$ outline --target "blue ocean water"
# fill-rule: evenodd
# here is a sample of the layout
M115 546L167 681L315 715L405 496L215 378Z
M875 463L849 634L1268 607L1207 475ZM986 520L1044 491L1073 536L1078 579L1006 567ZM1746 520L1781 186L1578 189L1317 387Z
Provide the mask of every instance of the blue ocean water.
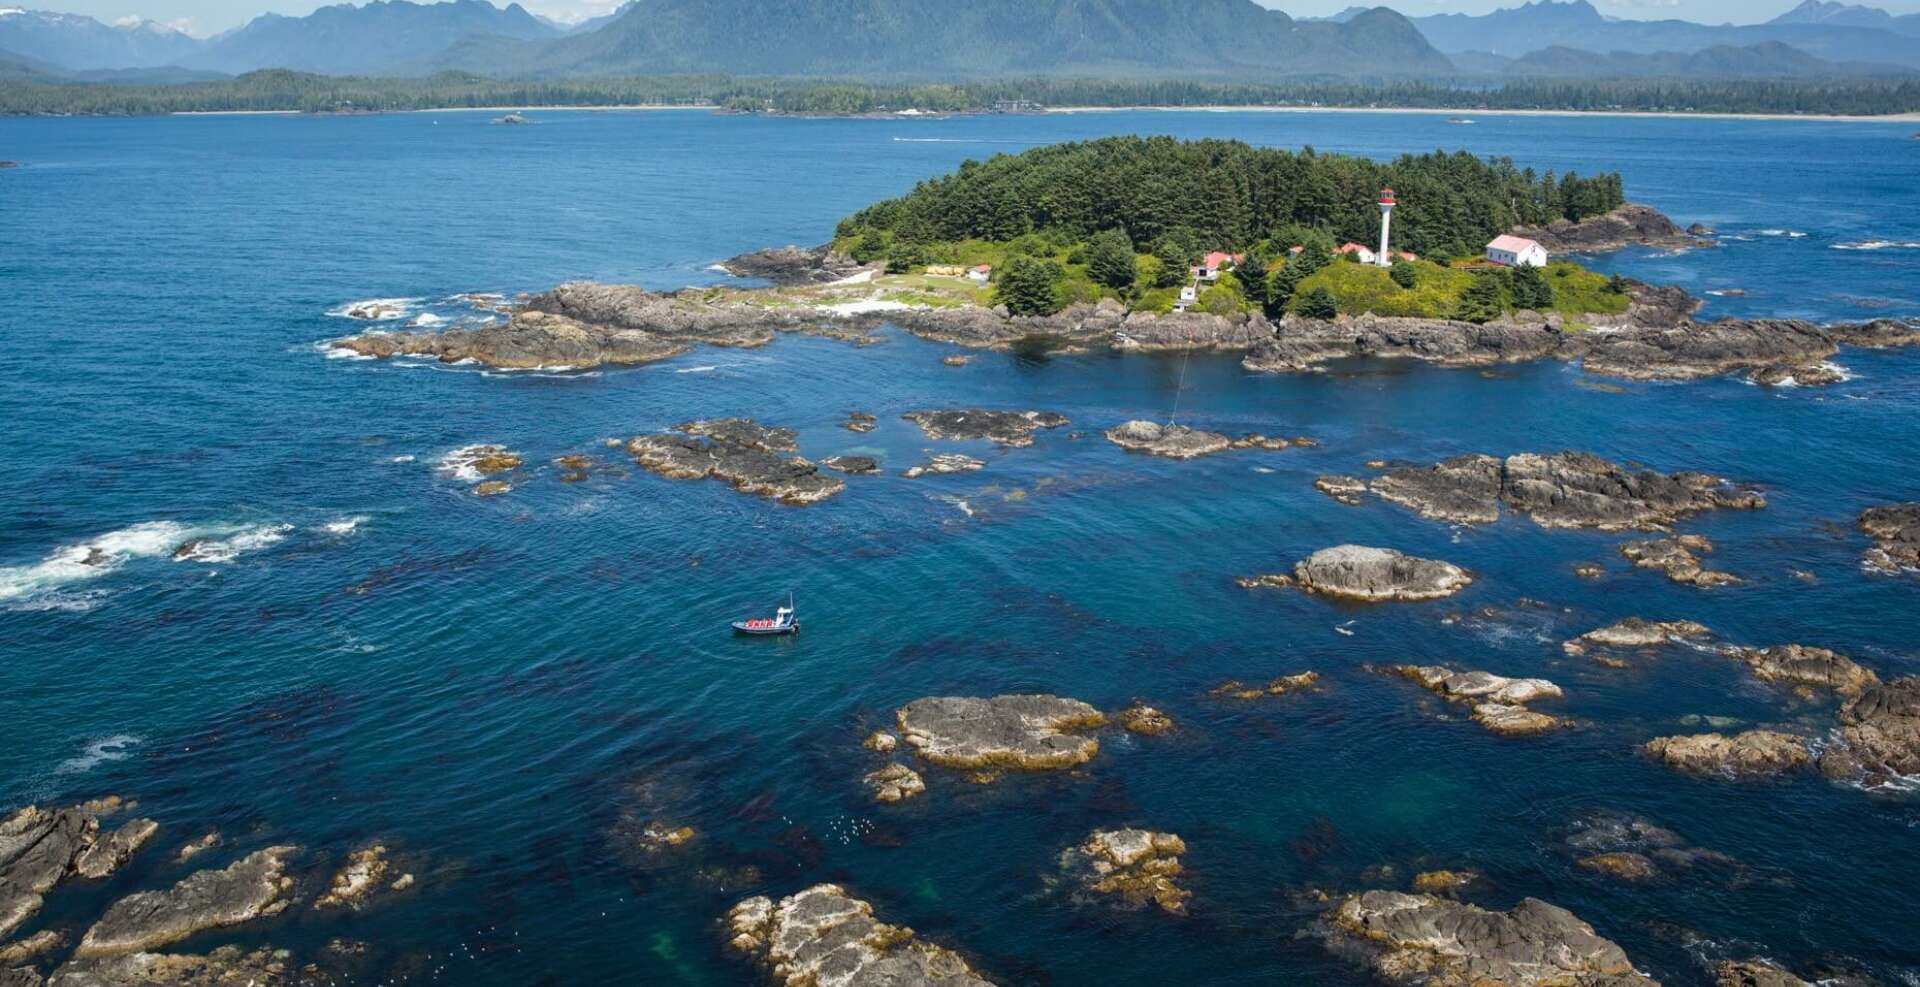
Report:
M412 299L411 312L448 312L456 292L538 290L578 277L669 287L720 280L709 264L758 245L821 242L839 217L972 157L1105 133L1164 133L1373 155L1456 147L1560 171L1620 169L1632 198L1721 231L1721 247L1675 255L1630 250L1592 263L1706 295L1710 314L1847 319L1920 312L1920 146L1901 124L1493 116L1462 127L1435 115L1151 112L906 121L761 119L690 113L545 112L528 128L452 112L384 116L0 120L0 240L0 653L0 807L124 793L164 825L157 845L106 886L62 889L33 926L79 927L113 895L179 878L172 848L211 828L227 835L212 864L270 843L300 844L316 880L348 849L379 839L420 875L420 889L362 917L290 915L183 946L268 942L305 954L336 935L375 941L368 982L736 984L758 976L727 953L717 920L740 897L837 879L1006 984L1368 982L1302 939L1301 891L1397 886L1419 869L1475 867L1489 876L1472 899L1500 909L1529 894L1572 908L1667 984L1707 983L1707 960L1764 953L1799 968L1861 968L1889 983L1920 981L1920 802L1804 779L1752 786L1687 779L1641 759L1633 747L1697 714L1818 728L1832 713L1748 681L1726 660L1675 652L1626 672L1563 656L1559 641L1624 616L1699 619L1733 642L1829 645L1892 677L1920 672L1920 582L1862 574L1852 520L1863 506L1920 497L1920 354L1844 352L1853 379L1831 388L1768 390L1733 380L1599 388L1561 364L1478 371L1360 362L1308 377L1247 374L1234 357L979 357L962 369L940 364L949 349L898 333L876 348L790 337L759 350L704 350L642 369L556 375L325 358L317 344L357 328L331 312L358 298ZM1566 448L1759 483L1771 506L1690 521L1746 585L1704 592L1625 566L1613 535L1543 530L1522 519L1458 530L1379 503L1343 508L1310 488L1317 473L1362 471L1364 461ZM876 808L858 782L877 762L857 742L913 697L1051 691L1112 708L1145 699L1182 724L1167 738L1111 735L1084 773L977 787L934 771L922 799ZM631 469L605 440L726 414L797 427L804 454L875 453L894 473L934 448L987 458L985 472L940 478L851 477L842 496L803 510ZM1183 834L1193 915L1121 915L1074 905L1045 885L1060 849L1116 823ZM1444 603L1355 608L1232 584L1340 541L1385 545L1470 566L1477 583ZM1557 680L1581 728L1527 741L1500 740L1364 664L1438 661ZM1741 862L1734 870L1629 887L1577 869L1560 837L1595 810L1638 812ZM1108 424L1170 413L1193 425L1316 437L1320 446L1173 463L1127 455L1097 436ZM1075 423L1019 450L928 441L899 413L952 405L1058 410ZM439 465L448 451L482 441L510 445L531 464L508 495L482 499ZM1324 694L1245 705L1209 698L1212 686L1308 669L1327 676ZM797 591L808 629L794 640L735 640L724 623ZM621 852L623 818L694 824L697 843L658 863ZM550 459L579 451L601 460L593 480L566 485ZM850 409L881 417L869 436L837 427ZM1609 566L1597 583L1571 574L1580 560ZM198 538L201 560L173 561L174 546Z

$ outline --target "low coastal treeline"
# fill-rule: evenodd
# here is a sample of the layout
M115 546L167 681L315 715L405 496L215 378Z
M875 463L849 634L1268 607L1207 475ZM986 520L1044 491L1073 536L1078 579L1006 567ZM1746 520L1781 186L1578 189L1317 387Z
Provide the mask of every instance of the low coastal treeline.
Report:
M1205 106L1617 111L1879 115L1920 111L1920 81L1910 79L1786 80L1462 80L1369 84L1335 81L1255 83L1046 79L898 84L810 79L776 79L686 75L590 79L516 80L446 72L421 78L357 78L268 69L217 81L141 85L33 80L0 82L0 115L129 115L228 111L369 112L478 107L673 105L710 106L738 112L841 115L917 110L935 113L1017 111L1042 107Z

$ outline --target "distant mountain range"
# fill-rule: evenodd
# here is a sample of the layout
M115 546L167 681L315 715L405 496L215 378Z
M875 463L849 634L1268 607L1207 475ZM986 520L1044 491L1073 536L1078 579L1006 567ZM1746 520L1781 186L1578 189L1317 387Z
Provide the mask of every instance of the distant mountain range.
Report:
M1465 74L1585 78L1837 77L1900 74L1920 71L1920 17L1824 0L1810 0L1764 24L1712 26L1676 20L1636 21L1605 17L1586 0L1542 0L1484 15L1441 14L1408 18L1386 7L1352 8L1328 19L1297 19L1247 0L671 0L630 0L612 13L568 26L537 17L516 3L501 8L485 0L386 0L324 7L302 18L268 14L204 41L151 21L103 23L90 17L8 7L0 0L0 79L142 82L184 81L275 67L332 75L423 75L453 69L499 78L695 74L955 80L1036 76L1273 81L1286 78L1439 78Z

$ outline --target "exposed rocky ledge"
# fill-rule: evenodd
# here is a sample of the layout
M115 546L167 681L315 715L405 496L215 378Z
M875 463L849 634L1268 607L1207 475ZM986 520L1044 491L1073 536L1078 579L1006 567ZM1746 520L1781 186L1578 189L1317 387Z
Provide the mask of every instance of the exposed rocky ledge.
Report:
M1863 564L1872 569L1888 573L1920 570L1920 502L1916 502L1866 509L1858 518L1859 528L1875 543L1863 557Z
M1184 841L1178 835L1135 828L1096 831L1080 844L1062 852L1059 863L1064 876L1087 896L1101 896L1132 910L1154 905L1171 914L1185 914L1190 892L1177 882L1183 871L1178 855L1187 851Z
M1869 687L1843 707L1839 715L1839 725L1819 760L1820 771L1835 780L1856 780L1872 786L1902 779L1920 778L1920 676L1911 676Z
M767 897L748 898L733 907L726 918L733 948L760 961L772 985L786 987L993 987L992 983L978 976L964 959L949 949L924 941L909 928L884 924L875 918L872 906L833 884L819 884L776 902Z
M1066 417L1053 412L1035 411L1022 412L967 409L961 410L908 412L900 417L917 424L929 438L939 440L989 440L1001 445L1016 447L1031 446L1036 430L1057 428L1070 423Z
M1514 233L1537 241L1551 253L1598 253L1618 250L1628 246L1679 248L1710 246L1715 244L1683 229L1666 215L1648 205L1626 203L1609 212L1577 221L1559 219L1542 226L1515 228Z
M1416 466L1393 469L1367 483L1356 478L1332 478L1348 482L1339 488L1355 498L1360 487L1429 518L1460 524L1487 524L1498 520L1502 506L1528 516L1543 527L1660 530L1681 518L1713 509L1753 509L1765 506L1765 499L1752 489L1735 486L1723 478L1688 470L1665 475L1651 470L1631 470L1589 453L1563 452L1551 454L1521 453L1503 459L1479 454L1458 455L1429 468Z
M1630 617L1614 624L1586 632L1562 644L1563 651L1570 655L1584 655L1595 649L1622 649L1647 650L1678 642L1695 642L1711 635L1710 629L1696 622L1683 620L1669 621L1652 621L1636 617Z
M1711 553L1714 549L1712 542L1703 535L1689 534L1675 537L1630 541L1620 545L1620 553L1637 567L1658 570L1675 582L1705 588L1737 584L1743 581L1733 574L1705 568L1697 553Z
M760 278L778 285L818 284L841 280L869 268L849 256L832 250L829 244L810 249L789 245L784 247L766 248L730 258L719 265L732 276Z
M374 844L351 852L333 878L326 892L314 901L315 908L344 908L357 911L367 907L374 895L384 889L393 892L403 891L413 886L415 879L411 873L397 873L388 856L389 850L381 844Z
M1812 761L1805 738L1780 731L1757 729L1731 736L1715 733L1654 738L1645 745L1646 752L1675 769L1698 774L1715 774L1745 779L1778 775L1807 765Z
M1461 671L1442 666L1423 666L1404 664L1391 667L1391 673L1415 682L1445 699L1471 706L1473 719L1489 732L1507 736L1538 734L1564 726L1565 720L1531 710L1526 704L1542 698L1558 699L1564 695L1560 687L1548 680L1535 678L1516 679L1481 671Z
M1073 767L1091 760L1099 751L1098 740L1085 734L1106 724L1108 718L1095 707L1077 700L1041 694L995 696L991 698L947 697L918 699L897 710L899 737L927 762L947 768L990 771L1002 769L1049 770Z
M286 859L295 848L282 846L260 850L219 871L201 871L187 877L168 890L137 892L113 904L82 938L73 955L77 958L150 950L182 940L198 932L231 926L281 912L290 905L294 882L286 873Z
M0 943L41 908L44 896L62 883L73 878L96 880L110 876L148 841L159 827L149 819L134 819L103 837L100 816L119 809L117 799L60 809L22 808L0 821Z
M876 801L884 803L898 802L918 796L925 791L925 782L919 773L901 763L894 762L864 776L863 781Z
M1319 689L1320 674L1312 670L1294 674L1280 676L1263 685L1249 686L1237 680L1230 680L1212 690L1211 694L1217 697L1249 700L1272 696L1281 696Z
M1815 987L1813 984L1766 960L1749 960L1745 961L1722 961L1714 966L1715 987Z
M1349 599L1371 601L1412 601L1434 599L1453 595L1473 581L1464 569L1447 562L1410 556L1390 549L1352 545L1342 545L1317 551L1296 564L1293 575L1261 575L1238 580L1243 588L1294 586L1309 592Z
M638 436L626 446L640 466L664 476L683 479L713 478L727 482L737 490L797 505L817 503L845 489L843 480L821 474L815 464L797 455L796 435L791 429L763 426L749 419L730 418L687 422L674 426L672 432Z
M1846 656L1825 648L1789 644L1760 648L1734 646L1722 649L1724 654L1744 664L1754 677L1765 682L1790 685L1810 693L1816 689L1847 697L1858 696L1880 683L1878 676Z
M1310 446L1316 444L1312 439L1301 437L1291 439L1261 434L1247 434L1235 439L1224 434L1178 425L1162 425L1148 420L1132 420L1107 430L1104 435L1111 442L1127 450L1178 459L1188 459L1232 449L1256 448L1278 450L1296 446Z
M1659 987L1658 982L1638 973L1622 949L1565 909L1534 898L1526 898L1504 913L1435 896L1377 890L1344 897L1315 925L1314 932L1336 954L1365 964L1377 975L1390 983L1492 987Z
M217 948L205 955L136 953L74 960L55 971L46 981L46 987L276 987L293 983L286 952L263 947L250 952L231 945Z

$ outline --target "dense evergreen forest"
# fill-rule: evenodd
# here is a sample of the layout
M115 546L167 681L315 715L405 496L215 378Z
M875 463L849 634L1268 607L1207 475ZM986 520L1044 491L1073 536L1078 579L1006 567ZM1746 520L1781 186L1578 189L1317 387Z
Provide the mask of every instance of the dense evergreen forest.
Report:
M1167 81L1017 80L955 84L902 84L684 76L557 80L500 80L458 72L410 79L344 78L268 69L221 81L148 85L66 82L45 78L0 78L0 114L134 115L194 111L385 111L491 106L682 104L711 105L739 111L832 114L887 112L908 109L962 113L1030 103L1052 106L1289 106L1587 110L1875 115L1920 111L1920 80L1663 81L1659 80L1454 82L1233 84Z
M1142 252L1170 237L1196 249L1242 251L1291 229L1319 230L1334 239L1371 243L1379 233L1378 191L1388 185L1399 193L1394 225L1396 246L1423 254L1458 256L1475 254L1486 240L1519 224L1538 224L1562 217L1575 220L1608 211L1624 202L1620 175L1539 175L1504 158L1482 159L1464 152L1408 155L1387 163L1345 156L1252 147L1242 142L1217 140L1185 142L1166 137L1116 137L1040 148L963 164L955 174L920 183L909 195L874 204L844 221L837 236L850 240L873 234L890 244L969 240L1010 241L1035 232L1064 241L1080 241L1106 230L1122 230Z

